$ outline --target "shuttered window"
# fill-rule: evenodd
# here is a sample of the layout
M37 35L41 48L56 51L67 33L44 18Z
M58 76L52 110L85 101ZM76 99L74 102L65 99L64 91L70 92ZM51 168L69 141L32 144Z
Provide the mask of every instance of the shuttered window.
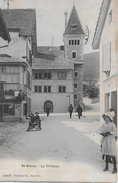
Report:
M102 50L102 64L103 66L102 65L103 72L110 71L111 69L111 44L109 41L108 43L103 45Z

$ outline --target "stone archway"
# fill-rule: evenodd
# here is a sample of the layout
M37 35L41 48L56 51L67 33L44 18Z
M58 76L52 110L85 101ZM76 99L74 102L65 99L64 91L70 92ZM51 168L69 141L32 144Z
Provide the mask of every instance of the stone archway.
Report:
M45 101L44 106L44 112L46 112L46 108L48 104L50 107L50 112L53 112L53 103L50 101Z

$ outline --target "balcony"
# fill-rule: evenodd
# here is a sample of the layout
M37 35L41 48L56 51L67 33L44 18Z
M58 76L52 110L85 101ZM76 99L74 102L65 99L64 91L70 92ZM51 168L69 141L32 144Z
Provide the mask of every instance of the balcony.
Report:
M10 101L9 102L19 103L25 100L25 96L27 95L23 94L25 93L21 91L23 90L18 91L10 90L6 90L4 91L0 91L0 102L3 102L8 101L6 102Z

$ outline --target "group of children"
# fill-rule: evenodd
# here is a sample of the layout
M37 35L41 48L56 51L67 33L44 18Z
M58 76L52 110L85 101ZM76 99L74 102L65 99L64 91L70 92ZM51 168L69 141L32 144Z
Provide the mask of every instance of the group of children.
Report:
M116 126L113 122L113 114L110 112L108 112L104 114L103 113L102 117L104 120L104 124L96 131L102 136L101 139L101 143L102 159L104 159L105 157L106 165L103 171L107 171L109 169L108 164L112 162L113 164L113 169L112 173L114 174L117 173L117 161L116 163L117 152L115 139L116 133Z
M30 131L32 129L36 129L41 130L41 120L38 112L35 112L35 114L32 114L31 112L30 117L29 125L27 131Z

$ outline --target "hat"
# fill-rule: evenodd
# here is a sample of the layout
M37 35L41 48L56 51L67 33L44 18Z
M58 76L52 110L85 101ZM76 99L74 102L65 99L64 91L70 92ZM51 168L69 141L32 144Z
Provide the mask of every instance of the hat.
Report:
M39 112L35 112L35 114L39 114Z
M106 112L105 115L106 116L108 116L112 122L113 120L113 118L110 112Z

